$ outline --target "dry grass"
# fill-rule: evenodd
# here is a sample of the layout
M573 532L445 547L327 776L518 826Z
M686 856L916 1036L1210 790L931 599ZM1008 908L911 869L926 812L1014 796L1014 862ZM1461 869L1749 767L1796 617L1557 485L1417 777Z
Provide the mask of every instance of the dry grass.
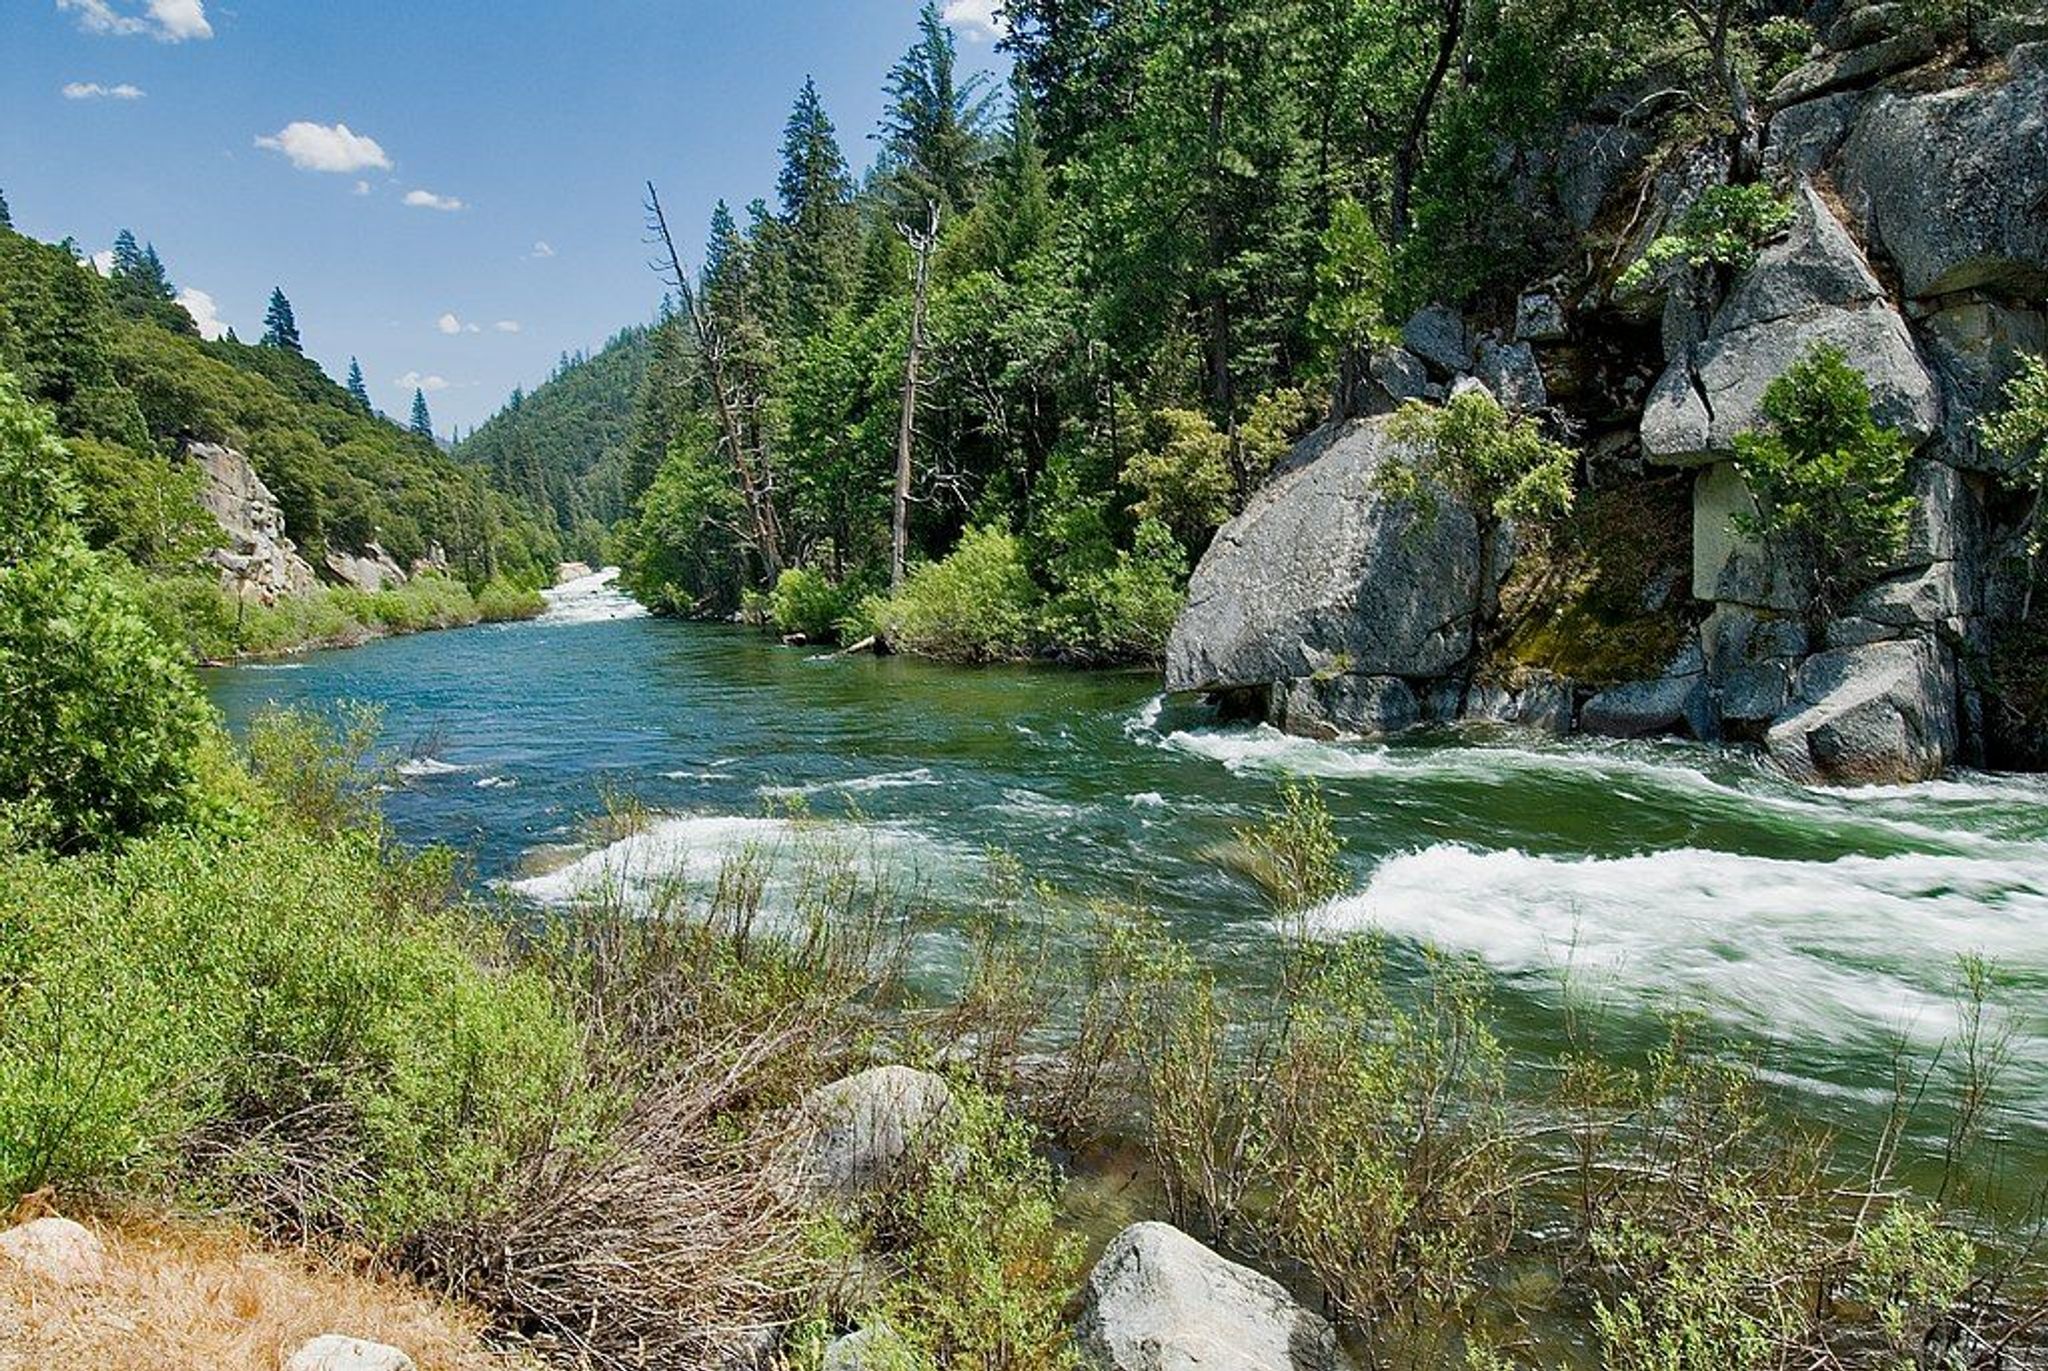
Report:
M233 1227L122 1214L85 1220L107 1245L107 1280L97 1287L65 1290L28 1277L10 1264L0 1265L0 1371L76 1368L98 1371L160 1371L167 1367L204 1367L221 1371L275 1371L298 1345L321 1333L337 1332L399 1346L425 1371L524 1371L534 1363L492 1352L480 1340L481 1318L393 1279L355 1273L310 1252L269 1250Z

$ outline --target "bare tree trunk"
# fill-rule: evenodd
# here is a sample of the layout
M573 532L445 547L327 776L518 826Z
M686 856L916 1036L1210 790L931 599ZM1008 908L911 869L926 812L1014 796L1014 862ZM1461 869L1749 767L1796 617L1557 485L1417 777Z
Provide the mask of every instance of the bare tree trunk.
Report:
M891 592L901 591L906 573L909 505L920 371L923 350L931 255L938 236L939 208L935 202L929 206L928 224L922 231L899 225L899 230L913 251L913 304L899 422L896 476L892 519Z
M1435 60L1412 109L1410 120L1396 153L1391 198L1391 238L1398 244L1411 228L1413 184L1418 173L1432 114L1460 43L1465 15L1465 0L1444 0L1444 12Z
M711 385L724 441L753 527L756 546L770 581L779 576L783 566L779 525L769 492L754 470L753 461L725 375L723 338L701 303L681 260L652 181L647 183L650 223L666 253L668 281L678 292L689 314Z
M1758 172L1758 123L1751 94L1736 62L1730 32L1735 15L1735 0L1718 0L1710 14L1697 0L1679 0L1680 9L1708 50L1716 81L1721 85L1731 119L1730 181L1739 184L1754 180Z

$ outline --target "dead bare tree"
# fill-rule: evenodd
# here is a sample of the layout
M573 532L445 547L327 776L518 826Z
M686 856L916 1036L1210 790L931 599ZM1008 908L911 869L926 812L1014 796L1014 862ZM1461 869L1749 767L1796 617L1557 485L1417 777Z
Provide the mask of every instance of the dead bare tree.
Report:
M912 460L921 362L924 345L931 255L938 238L940 212L936 201L928 206L928 221L922 229L899 223L898 229L913 252L913 301L898 434L896 478L892 522L891 591L900 591L905 577L908 535L907 526L912 474Z
M665 252L666 262L656 261L655 269L678 295L690 319L718 415L720 429L752 527L753 541L770 581L779 575L783 565L780 528L765 458L746 439L740 418L740 404L727 380L725 338L697 291L677 249L653 182L648 181L646 206L649 231Z

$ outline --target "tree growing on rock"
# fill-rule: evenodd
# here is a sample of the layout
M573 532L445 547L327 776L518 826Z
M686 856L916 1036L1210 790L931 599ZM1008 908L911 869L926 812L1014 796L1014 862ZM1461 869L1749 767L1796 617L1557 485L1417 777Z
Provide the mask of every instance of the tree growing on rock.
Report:
M1867 382L1836 347L1818 344L1767 388L1761 405L1765 426L1737 437L1735 465L1756 504L1755 515L1738 516L1737 527L1745 536L1777 539L1806 578L1809 610L1820 617L1835 613L1904 551L1914 499L1905 482L1909 447L1898 431L1875 421Z

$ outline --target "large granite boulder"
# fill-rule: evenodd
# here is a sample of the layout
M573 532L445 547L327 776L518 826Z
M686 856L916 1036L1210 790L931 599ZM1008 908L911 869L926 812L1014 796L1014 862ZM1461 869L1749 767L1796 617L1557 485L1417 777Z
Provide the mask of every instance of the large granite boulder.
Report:
M246 456L236 449L213 443L191 443L185 451L201 472L199 500L220 528L225 543L208 551L207 559L219 569L223 588L233 595L271 605L279 598L311 592L317 585L314 569L300 556L294 543L287 537L281 508Z
M910 1176L919 1157L936 1144L954 1110L951 1092L944 1079L932 1073L895 1064L872 1068L818 1088L803 1100L788 1162L800 1190L819 1198L853 1199L887 1189Z
M2048 211L2042 197L2048 182L2048 45L2016 48L2005 81L1967 84L1928 94L1881 94L1863 106L1840 154L1836 177L1848 206L1865 227L1867 237L1891 260L1906 296L1926 297L1991 286L2013 296L2038 298L2048 291Z
M405 571L378 543L372 542L365 545L361 552L353 555L339 550L329 551L324 560L326 569L342 585L369 594L402 586L409 580Z
M1593 695L1580 710L1579 726L1583 732L1601 736L1635 738L1682 732L1704 740L1715 736L1705 665L1700 643L1691 641L1657 679L1623 683Z
M1166 1223L1143 1222L1126 1229L1110 1243L1088 1279L1076 1335L1085 1363L1101 1371L1333 1371L1344 1365L1330 1324L1294 1300L1277 1281L1226 1259Z
M90 1230L72 1220L53 1216L32 1220L0 1232L0 1258L39 1279L58 1286L78 1286L96 1284L105 1278L106 1253L100 1239Z
M1427 678L1447 674L1461 664L1471 651L1474 619L1484 600L1480 533L1473 514L1439 491L1432 512L1382 494L1380 477L1386 463L1411 460L1390 437L1386 417L1331 424L1304 440L1273 480L1216 537L1191 578L1188 603L1173 631L1167 651L1167 686L1171 691L1220 691L1339 676ZM1494 572L1504 573L1506 557L1496 548Z
M1832 649L1809 658L1798 671L1794 709L1770 728L1765 741L1771 757L1793 778L1805 784L1898 784L1935 778L1956 758L1958 749L1957 684L1953 664L1944 648L1927 637Z
M1756 517L1758 506L1733 463L1720 462L1701 470L1695 484L1693 511L1693 596L1702 601L1736 604L1785 613L1798 612L1805 608L1809 583L1780 539L1758 540L1744 530L1743 520Z
M1939 391L1902 317L1893 309L1860 249L1810 183L1796 190L1794 223L1785 238L1765 248L1713 315L1704 337L1673 358L1647 401L1640 431L1645 454L1673 466L1700 464L1732 451L1736 435L1758 427L1764 390L1818 343L1838 347L1869 384L1876 418L1901 430L1915 447L1937 430L1941 419Z

